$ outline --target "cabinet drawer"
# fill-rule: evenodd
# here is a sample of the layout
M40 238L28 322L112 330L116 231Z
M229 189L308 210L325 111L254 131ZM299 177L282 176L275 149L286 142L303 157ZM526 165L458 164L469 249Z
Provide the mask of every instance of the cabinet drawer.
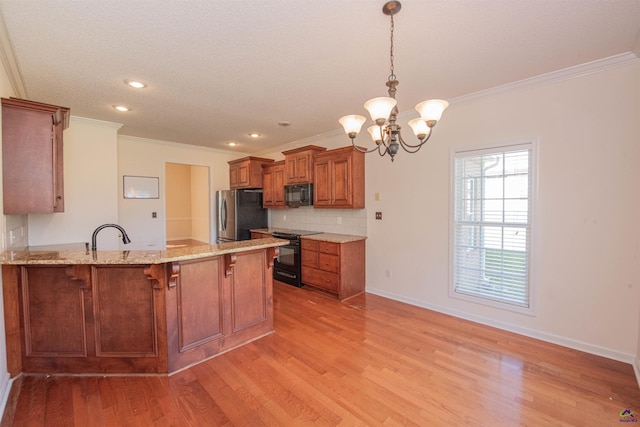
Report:
M302 279L303 283L314 286L337 293L338 291L339 280L337 274L323 271L312 268L307 268L303 267L302 272Z
M318 251L318 241L306 239L301 239L301 248L304 250Z
M339 273L340 261L339 256L323 253L319 253L317 259L319 269L335 273Z
M302 266L306 266L316 268L318 267L318 252L309 250L303 248L301 255Z
M329 254L339 255L339 244L331 242L322 241L318 241L318 249L319 251L324 253Z

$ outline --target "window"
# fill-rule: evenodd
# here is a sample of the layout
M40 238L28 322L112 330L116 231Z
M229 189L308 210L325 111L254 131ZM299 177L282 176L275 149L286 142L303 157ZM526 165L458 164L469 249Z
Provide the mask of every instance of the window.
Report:
M530 255L533 166L533 143L479 150L454 152L454 188L452 264L452 296L459 297L519 311L530 312Z

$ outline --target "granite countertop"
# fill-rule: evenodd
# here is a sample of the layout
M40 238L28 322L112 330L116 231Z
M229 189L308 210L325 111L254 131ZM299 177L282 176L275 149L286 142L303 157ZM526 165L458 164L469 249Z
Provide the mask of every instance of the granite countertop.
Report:
M365 236L349 235L345 234L329 233L321 233L323 234L318 234L303 236L301 236L301 239L315 240L320 241L327 241L335 243L346 243L363 240L365 240L368 238Z
M300 236L301 239L305 239L327 241L337 243L346 243L356 241L365 240L368 238L365 236L352 235L333 233L317 232L314 234L304 235ZM250 232L256 232L260 233L269 234L276 232L282 232L284 233L292 231L288 229L274 228L263 228L259 229L251 229Z
M88 251L84 249L84 244L73 244L32 247L19 251L5 251L0 254L0 264L23 265L29 264L34 265L61 265L84 264L158 264L170 262L188 260L266 248L286 245L289 241L273 238L268 238L207 245L193 246L165 249L167 250L138 250Z

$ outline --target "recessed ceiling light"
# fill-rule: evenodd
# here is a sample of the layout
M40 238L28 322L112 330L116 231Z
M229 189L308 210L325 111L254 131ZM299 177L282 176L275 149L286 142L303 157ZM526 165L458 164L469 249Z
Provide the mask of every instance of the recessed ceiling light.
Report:
M253 138L257 138L261 136L261 134L257 133L253 132L255 133L249 133L249 136Z
M143 83L138 81L132 81L126 80L128 81L125 81L127 85L131 86L131 87L139 89L147 87L145 86L147 85Z
M112 107L119 111L123 112L127 112L132 110L131 109L125 106L119 105L115 105Z
M227 142L226 144L231 147L234 147L238 145L236 142Z
M291 123L287 121L282 121L278 122L278 125L282 127L287 127L291 125Z

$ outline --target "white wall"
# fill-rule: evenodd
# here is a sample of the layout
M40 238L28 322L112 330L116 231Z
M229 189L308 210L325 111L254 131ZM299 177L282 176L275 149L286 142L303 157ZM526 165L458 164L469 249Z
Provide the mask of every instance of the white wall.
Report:
M72 116L69 128L64 131L63 139L64 147L64 185L65 209L64 213L28 215L29 237L29 245L44 245L83 242L90 242L93 231L98 226L105 223L113 223L118 221L118 195L122 190L118 183L117 166L117 130L122 125ZM117 231L113 229L106 229L100 232L98 241L100 249L118 249L120 244Z
M638 184L640 180L640 89L640 65L612 69L557 82L544 84L455 104L447 112L426 149L415 155L398 155L394 164L378 159L367 161L368 209L384 211L384 220L369 222L367 290L477 320L631 362L637 350L640 291L639 241L640 235ZM452 149L537 138L539 142L538 197L534 219L533 287L536 316L528 316L450 298L447 287L449 279L450 155ZM372 192L381 192L381 202L373 201ZM392 278L384 277L387 269L392 271Z
M448 109L427 145L417 154L398 153L394 164L387 158L368 153L366 161L367 251L367 291L632 363L640 352L640 233L638 185L640 178L640 64L636 63L576 77L521 87L517 89L458 100ZM539 141L538 197L535 214L533 275L535 316L525 315L451 298L448 293L449 275L450 161L451 149L514 141L518 142L532 138ZM329 147L349 145L349 140L342 132L309 139L293 146L312 144ZM374 220L374 211L383 211L383 221ZM273 210L270 216L282 216L284 212ZM365 134L355 141L366 145ZM374 201L374 193L379 193L380 201ZM409 120L401 114L401 123ZM275 151L268 154L277 159Z
M210 243L215 241L210 240L211 236L211 220L215 221L215 211L210 211L212 200L216 195L209 190L209 186L204 184L209 184L209 168L200 166L190 166L191 174L191 203L192 221L191 238L198 241Z
M133 243L127 245L127 249L164 249L166 240L165 231L165 203L164 199L165 177L165 163L169 162L205 166L209 167L209 179L211 191L211 195L209 203L211 212L215 213L215 191L229 188L228 161L243 156L202 147L124 136L118 136L118 179L122 180L122 175L151 176L160 178L160 199L123 199L120 194L119 201L119 222L127 231ZM215 242L216 235L215 214L212 214L210 222L210 241ZM152 218L152 212L157 212L157 218Z

